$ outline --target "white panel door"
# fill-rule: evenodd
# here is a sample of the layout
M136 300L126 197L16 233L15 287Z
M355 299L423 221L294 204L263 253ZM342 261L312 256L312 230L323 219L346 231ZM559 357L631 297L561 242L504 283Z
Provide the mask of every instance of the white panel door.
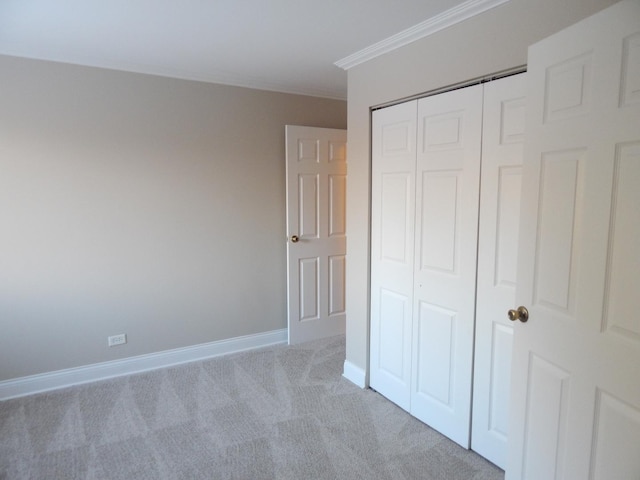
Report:
M482 158L476 311L472 432L472 449L502 468L506 467L508 428L508 419L513 333L513 325L504 313L514 305L515 297L519 217L524 133L525 91L524 73L486 83L484 91Z
M418 104L414 281L413 362L411 401L411 413L464 447L469 448L473 357L478 215L481 145L483 86L478 85L418 100Z
M617 4L529 48L525 152L516 304L529 308L528 322L515 324L508 465L507 477L511 479L640 479L640 312L640 91L640 1L628 0Z
M293 344L345 333L346 203L346 130L293 126L286 126L286 188L287 210L287 269L288 325L289 343Z
M371 280L370 386L405 410L410 410L411 352L414 251L415 176L416 148L416 101L412 101L373 112L372 157Z

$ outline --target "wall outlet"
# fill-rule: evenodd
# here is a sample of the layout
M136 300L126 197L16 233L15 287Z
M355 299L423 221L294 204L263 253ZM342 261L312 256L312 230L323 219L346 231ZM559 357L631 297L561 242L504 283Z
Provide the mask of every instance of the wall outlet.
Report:
M123 344L126 344L127 342L126 334L119 334L117 335L109 336L108 339L108 346L111 347Z

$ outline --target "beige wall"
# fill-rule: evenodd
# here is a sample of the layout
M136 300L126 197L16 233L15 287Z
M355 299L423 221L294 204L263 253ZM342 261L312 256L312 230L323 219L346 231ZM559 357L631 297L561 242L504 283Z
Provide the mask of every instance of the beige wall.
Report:
M0 380L285 328L286 324L286 281L284 124L296 124L338 128L346 128L346 102L0 56ZM107 335L127 333L128 344L114 348L106 347Z
M349 173L347 189L348 255L347 284L347 363L356 369L368 372L369 280L370 157L370 107L526 64L527 46L612 4L615 0L511 0L510 2L424 39L350 69L348 73L348 141Z

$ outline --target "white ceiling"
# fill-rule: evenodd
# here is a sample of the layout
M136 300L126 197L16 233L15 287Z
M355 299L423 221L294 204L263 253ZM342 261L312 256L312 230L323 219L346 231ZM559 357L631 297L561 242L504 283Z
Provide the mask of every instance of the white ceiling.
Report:
M0 0L0 54L48 60L278 91L344 99L347 93L347 73L343 69L502 3L507 0L325 0Z

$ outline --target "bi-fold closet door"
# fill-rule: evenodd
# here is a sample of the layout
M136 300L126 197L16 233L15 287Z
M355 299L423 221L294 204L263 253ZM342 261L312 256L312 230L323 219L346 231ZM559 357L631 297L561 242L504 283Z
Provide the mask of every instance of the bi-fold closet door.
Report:
M371 387L463 446L468 447L473 354L475 291L483 87L478 85L374 111L372 147L372 226Z
M466 448L470 447L477 275L484 274L478 271L478 248L483 122L484 85L477 85L377 110L373 114L372 163L371 350L370 386L415 416ZM502 399L496 398L496 388L509 391L509 380L504 374L504 356L510 353L510 339L502 335L500 345L494 346L494 332L505 333L493 326L494 322L504 323L489 311L482 337L489 344L477 350L490 357L499 356L500 366L492 358L480 360L494 385L481 394L495 397L485 401L488 419L479 423L488 429L503 425ZM513 141L523 126L516 111L494 94L498 120L511 115L511 129L495 128L496 143ZM487 175L507 175L497 164L490 163ZM488 216L499 214L500 207L490 205ZM519 184L508 184L509 192L519 191ZM488 277L497 270L493 267L483 267ZM498 268L511 273L509 265L503 264ZM510 302L500 314L505 318ZM500 228L508 229L514 225L503 224ZM493 179L487 183L498 189ZM495 246L495 238L487 238Z

